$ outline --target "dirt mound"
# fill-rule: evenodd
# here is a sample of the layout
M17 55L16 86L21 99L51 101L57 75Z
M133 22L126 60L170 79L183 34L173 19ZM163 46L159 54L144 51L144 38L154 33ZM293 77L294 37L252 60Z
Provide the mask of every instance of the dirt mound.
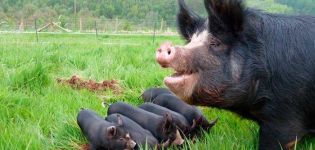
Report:
M59 78L58 77L57 82L61 84L65 84L70 86L75 89L87 89L94 92L98 92L102 91L111 90L115 93L117 94L121 93L121 88L117 80L105 80L101 82L97 82L94 80L85 80L75 75L68 79L63 79Z

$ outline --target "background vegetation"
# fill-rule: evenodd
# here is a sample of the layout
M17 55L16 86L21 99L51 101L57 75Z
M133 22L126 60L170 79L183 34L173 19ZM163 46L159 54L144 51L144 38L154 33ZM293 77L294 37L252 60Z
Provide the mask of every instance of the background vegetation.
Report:
M88 26L89 29L93 29L95 20L104 20L121 19L125 21L120 21L124 30L133 30L132 26L135 25L142 24L142 26L149 26L153 29L154 23L152 22L159 22L159 26L167 26L174 27L176 18L175 17L177 10L177 0L0 0L0 26L5 30L4 25L8 28L13 26L16 28L20 27L20 30L24 30L28 25L33 27L35 18L38 22L39 26L42 26L53 21L58 22L60 26L74 30L79 30L79 26ZM265 10L269 12L299 14L315 14L315 5L314 0L246 0L247 4L252 7ZM199 13L205 15L203 0L186 0L190 7ZM109 24L114 25L110 21Z

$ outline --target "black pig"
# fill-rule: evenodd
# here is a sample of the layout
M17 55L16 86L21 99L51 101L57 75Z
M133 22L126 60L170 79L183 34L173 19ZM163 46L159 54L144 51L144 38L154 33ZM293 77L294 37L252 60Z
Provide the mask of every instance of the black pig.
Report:
M183 144L184 141L181 136L175 124L172 119L171 115L167 114L163 117L152 113L141 109L139 108L132 107L132 106L125 103L119 102L118 102L111 105L110 106L108 110L108 115L112 114L117 113L121 114L131 119L137 123L145 129L149 130L157 139L160 142L168 142L172 144L173 145L179 145Z
M140 146L145 146L146 144L152 149L159 144L157 140L151 133L151 132L143 128L138 124L132 120L127 117L120 114L112 114L106 117L106 119L107 121L115 123L118 123L120 118L122 119L124 129L129 133L131 138Z
M184 116L178 113L164 107L151 103L146 102L138 107L149 112L151 112L158 115L163 116L167 114L167 113L171 114L172 118L174 122L186 137L188 132L190 128L190 125Z
M171 94L173 93L169 90L165 88L151 88L146 90L142 93L141 97L143 98L144 102L150 102L155 99L158 95L166 93Z
M175 74L164 79L164 83L174 93L189 104L208 106L229 110L249 119L256 121L260 125L259 138L259 149L288 149L294 147L295 139L299 140L315 128L315 52L315 17L304 15L293 16L293 15L272 14L244 7L243 0L203 0L209 16L202 18L185 6L184 0L179 0L178 27L181 35L188 43L184 46L174 46L170 43L163 44L156 52L156 60L163 67L174 68Z
M129 133L126 132L122 126L122 122L120 118L118 118L118 124L114 123L111 123L106 121L94 112L90 110L81 110L78 115L77 118L77 122L82 131L89 141L90 147L93 150L98 150L102 149L111 150L130 150L135 148L136 144L130 137Z

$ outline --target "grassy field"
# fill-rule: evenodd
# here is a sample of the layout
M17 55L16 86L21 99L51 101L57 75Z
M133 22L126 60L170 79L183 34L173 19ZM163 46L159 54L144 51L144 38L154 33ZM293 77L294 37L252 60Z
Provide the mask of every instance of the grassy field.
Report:
M76 117L80 108L89 108L105 116L107 110L100 104L106 95L109 102L124 101L136 105L141 104L143 100L137 99L142 91L150 87L162 87L164 76L170 74L170 70L162 70L154 61L155 50L162 41L173 41L173 43L181 44L184 42L177 36L158 36L154 45L151 36L102 35L96 38L95 35L40 34L40 42L36 43L36 37L32 34L0 34L0 149L6 150L23 149L79 149L81 145L87 143L76 122ZM253 122L241 118L229 112L212 108L201 108L209 120L219 117L219 123L202 139L193 144L188 142L185 149L193 149L206 150L210 149L219 150L243 150L256 149L258 141L258 126ZM118 79L123 89L123 94L116 95L111 92L96 93L85 90L75 90L65 85L61 85L56 82L56 78L68 78L75 74L87 79L93 79L99 81L106 79ZM307 137L298 145L297 149L312 149L315 144L315 139Z

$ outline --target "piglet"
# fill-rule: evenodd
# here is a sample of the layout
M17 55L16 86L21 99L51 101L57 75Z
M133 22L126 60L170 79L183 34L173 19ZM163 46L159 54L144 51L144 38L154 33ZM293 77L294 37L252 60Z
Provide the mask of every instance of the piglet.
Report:
M170 114L167 114L163 116L160 116L142 109L133 107L132 106L125 103L119 102L118 102L109 106L108 113L108 115L115 114L113 113L118 113L123 115L131 119L137 123L145 129L149 130L157 139L160 142L170 143L172 145L182 145L184 141L181 136L180 133L176 127L176 124L174 123Z
M106 117L106 119L107 121L115 123L118 123L119 119L121 118L123 125L125 129L130 135L132 139L134 139L138 146L143 146L147 145L152 149L159 144L157 140L152 134L151 132L143 128L138 124L129 118L120 114L112 114Z
M152 102L155 98L161 94L171 94L173 93L169 90L165 88L151 88L146 90L142 93L141 97L143 98L144 102Z
M210 123L197 107L188 104L184 102L174 95L172 94L163 93L156 97L152 102L156 104L174 111L184 116L187 120L191 126L190 132L189 136L193 136L195 135L200 136L201 132L201 129L208 131L210 130L212 126L214 126L217 121L217 119L211 122Z
M115 123L111 123L105 120L94 112L90 110L81 110L78 115L77 118L77 122L82 131L87 138L89 142L91 150L97 150L101 149L112 150L131 150L135 148L136 146L136 142L131 139L129 133L126 132L122 126L122 122L121 118L118 118L117 124Z
M178 128L184 136L188 136L186 134L189 130L190 129L190 125L184 116L178 113L164 107L151 103L146 102L138 107L149 112L151 112L158 115L163 116L167 114L167 113L171 114L172 118L174 122L177 126Z

